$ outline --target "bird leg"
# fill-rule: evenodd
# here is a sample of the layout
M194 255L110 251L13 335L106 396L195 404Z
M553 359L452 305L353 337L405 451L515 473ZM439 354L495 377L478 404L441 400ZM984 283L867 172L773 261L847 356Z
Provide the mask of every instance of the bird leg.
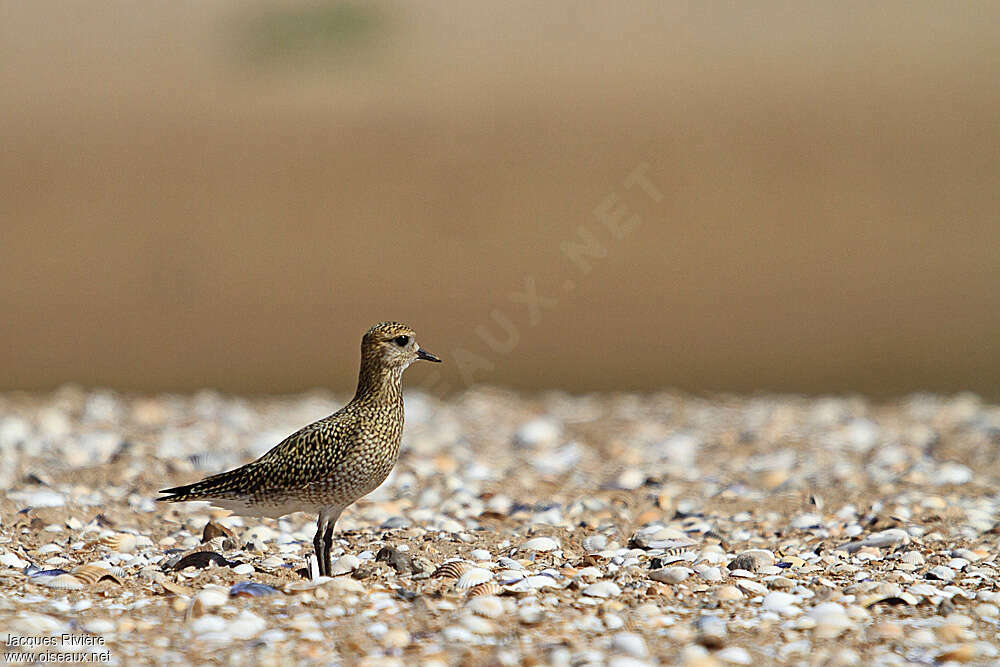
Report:
M319 513L317 524L317 531L314 537L313 542L318 565L319 576L331 576L331 555L334 527L342 512L344 507L333 506Z
M324 539L327 522L326 518L321 514L317 522L317 531L313 539L313 543L319 571L319 576L329 576L330 562L329 548L328 544Z
M331 553L335 520L335 519L327 522L324 538L325 555L326 563L326 572L327 576L330 576L332 567L331 564Z

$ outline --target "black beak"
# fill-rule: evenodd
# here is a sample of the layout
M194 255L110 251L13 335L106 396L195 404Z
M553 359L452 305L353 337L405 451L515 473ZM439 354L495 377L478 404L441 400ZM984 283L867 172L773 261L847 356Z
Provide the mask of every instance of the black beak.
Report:
M423 349L418 348L417 353L417 357L422 360L440 363L442 360L429 352Z

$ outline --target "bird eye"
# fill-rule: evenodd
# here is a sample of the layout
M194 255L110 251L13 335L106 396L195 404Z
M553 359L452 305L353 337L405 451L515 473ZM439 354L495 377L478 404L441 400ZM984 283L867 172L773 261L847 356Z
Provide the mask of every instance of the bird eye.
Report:
M401 347L405 347L409 342L409 337L404 335L399 337L395 338L395 343Z

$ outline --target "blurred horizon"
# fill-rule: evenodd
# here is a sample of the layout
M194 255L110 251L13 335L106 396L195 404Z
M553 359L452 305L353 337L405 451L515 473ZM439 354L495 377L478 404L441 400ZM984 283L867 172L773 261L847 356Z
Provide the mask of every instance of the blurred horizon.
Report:
M406 386L447 393L476 383L567 392L676 389L698 392L901 395L969 391L1000 400L1000 40L995 39L1000 4L917 2L723 5L643 2L620 6L589 2L438 5L411 1L362 3L229 0L213 3L4 4L1 126L0 281L0 389L44 390L70 383L144 392L215 388L227 393L276 394L323 387L342 393L354 390L361 334L380 319L405 321L446 365L408 370Z

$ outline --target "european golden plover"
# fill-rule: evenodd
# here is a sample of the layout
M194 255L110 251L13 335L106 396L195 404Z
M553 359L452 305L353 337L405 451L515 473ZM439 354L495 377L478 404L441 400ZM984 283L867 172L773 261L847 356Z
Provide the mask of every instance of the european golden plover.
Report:
M172 502L202 500L240 515L278 517L297 511L318 513L317 530L313 541L320 576L329 576L331 567L330 554L335 523L345 508L380 485L386 478L398 459L404 415L401 387L402 372L417 359L440 362L436 356L420 348L410 327L396 322L380 322L363 335L358 386L353 399L340 410L295 432L258 459L234 470L211 476L199 482L160 491L169 495L156 500Z

